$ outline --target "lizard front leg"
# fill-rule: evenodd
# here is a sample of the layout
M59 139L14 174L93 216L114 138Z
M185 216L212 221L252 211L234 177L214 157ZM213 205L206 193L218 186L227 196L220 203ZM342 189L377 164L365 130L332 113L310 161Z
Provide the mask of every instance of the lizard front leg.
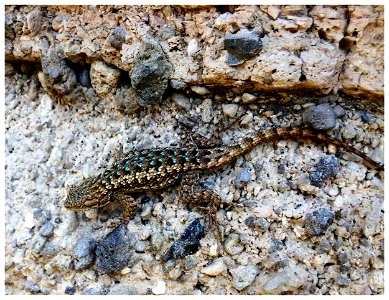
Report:
M138 201L128 194L125 193L121 191L115 191L112 195L111 201L114 201L118 203L122 209L122 215L120 218L120 223L126 223L136 215L138 205Z

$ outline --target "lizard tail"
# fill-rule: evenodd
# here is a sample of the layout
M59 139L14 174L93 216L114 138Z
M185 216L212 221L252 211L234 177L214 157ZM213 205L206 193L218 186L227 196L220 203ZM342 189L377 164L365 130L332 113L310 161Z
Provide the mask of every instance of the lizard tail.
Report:
M250 137L247 137L241 140L239 144L228 146L223 146L213 149L207 149L199 150L197 156L199 164L191 165L191 169L213 170L224 166L230 163L234 160L252 150L256 146L263 143L284 139L301 140L311 140L319 143L332 144L358 156L362 158L369 167L380 171L384 171L384 166L363 153L363 152L344 142L336 139L326 134L314 132L310 130L297 128L275 128L262 131Z
M346 143L329 136L329 135L314 132L306 129L294 128L274 128L276 129L271 129L258 133L252 137L248 137L243 139L240 144L235 147L237 153L236 157L240 155L244 154L248 152L254 147L265 142L276 140L284 139L307 140L312 140L321 143L332 144L338 147L343 148L348 151L362 158L366 163L370 167L374 169L380 170L384 170L384 166L377 162L372 159L361 151Z

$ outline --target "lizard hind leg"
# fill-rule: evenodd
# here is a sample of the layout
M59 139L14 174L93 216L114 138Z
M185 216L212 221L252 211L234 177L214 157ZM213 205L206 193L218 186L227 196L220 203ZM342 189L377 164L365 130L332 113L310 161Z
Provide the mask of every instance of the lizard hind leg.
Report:
M208 229L214 227L216 224L216 214L222 202L222 200L218 194L209 189L207 189L199 184L198 180L200 175L195 171L191 171L184 174L182 178L180 192L180 197L184 202L204 209L207 211L207 215L205 219L208 225L207 227Z

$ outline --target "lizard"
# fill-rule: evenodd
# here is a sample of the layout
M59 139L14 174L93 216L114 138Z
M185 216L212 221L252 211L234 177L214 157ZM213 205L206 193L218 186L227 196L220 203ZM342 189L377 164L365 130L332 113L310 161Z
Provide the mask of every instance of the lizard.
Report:
M215 213L221 202L220 195L199 185L198 178L200 173L212 171L223 167L231 163L239 157L247 153L259 144L276 140L285 139L311 140L321 143L332 144L358 156L371 168L382 171L385 167L372 159L361 151L342 141L325 134L299 128L275 128L258 132L251 136L242 139L239 143L232 145L222 145L209 148L200 148L196 146L186 147L172 147L135 150L126 153L125 158L113 164L99 175L85 179L80 183L69 187L68 192L64 205L67 209L75 211L86 210L94 208L101 208L111 202L118 201L123 208L121 221L128 221L136 214L138 202L130 195L134 193L160 190L173 185L181 181L180 197L188 204L199 204L207 206L210 215Z

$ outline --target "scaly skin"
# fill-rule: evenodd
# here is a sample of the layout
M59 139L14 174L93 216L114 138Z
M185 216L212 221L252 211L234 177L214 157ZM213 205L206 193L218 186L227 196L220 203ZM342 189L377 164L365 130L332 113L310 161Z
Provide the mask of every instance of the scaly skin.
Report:
M362 158L371 168L383 170L383 166L373 160L359 150L341 141L324 134L313 132L309 130L296 128L279 128L264 131L244 139L238 144L230 146L223 146L206 149L190 148L155 148L136 151L132 151L127 157L113 165L98 176L86 179L77 185L70 187L65 203L65 207L71 210L84 210L102 207L113 201L120 201L124 207L123 219L128 220L136 213L137 203L130 195L131 193L159 190L172 185L182 180L183 186L181 195L186 202L207 204L210 210L215 211L215 207L220 203L220 199L213 191L200 189L195 181L198 173L215 170L229 164L252 149L259 144L275 140L284 139L311 140L321 143L333 144L346 150Z

